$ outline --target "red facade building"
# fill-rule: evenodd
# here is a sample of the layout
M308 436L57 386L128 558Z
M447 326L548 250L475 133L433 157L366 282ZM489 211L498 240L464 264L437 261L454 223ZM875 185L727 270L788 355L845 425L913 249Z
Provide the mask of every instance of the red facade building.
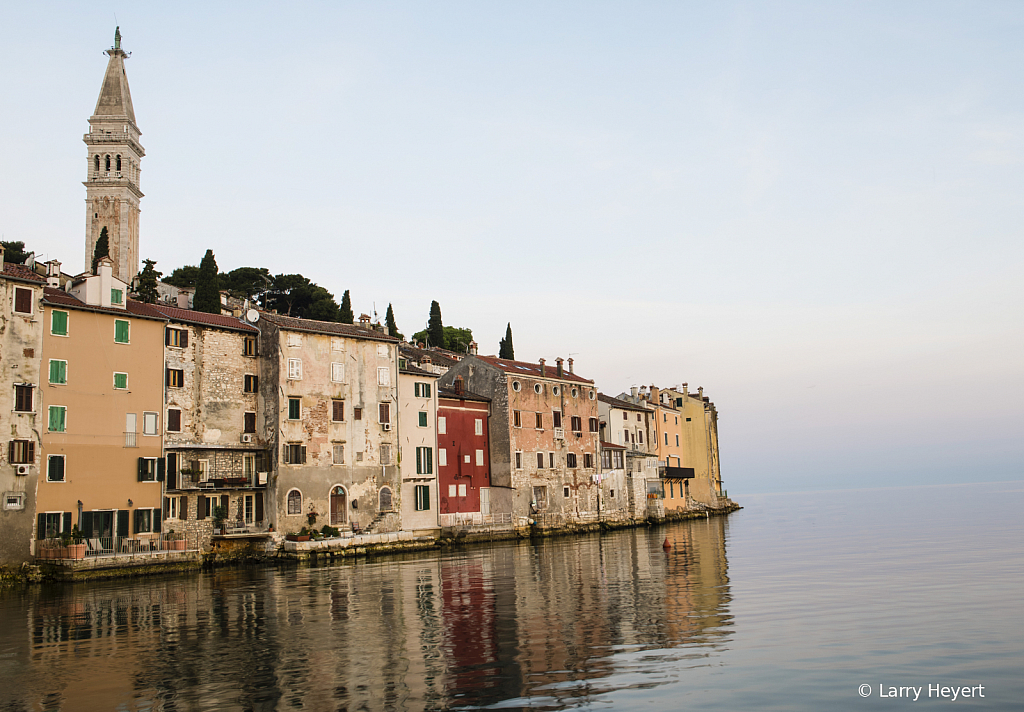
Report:
M444 515L463 513L489 514L490 460L488 425L491 401L486 397L466 392L460 378L449 388L438 387L438 422L437 426L439 510L444 525Z

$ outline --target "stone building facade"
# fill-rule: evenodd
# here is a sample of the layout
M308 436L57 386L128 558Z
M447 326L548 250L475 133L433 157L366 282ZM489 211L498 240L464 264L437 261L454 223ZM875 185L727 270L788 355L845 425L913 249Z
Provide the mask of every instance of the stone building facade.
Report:
M491 398L492 405L490 424L491 456L491 512L509 511L522 522L532 519L545 523L558 524L597 516L604 494L598 480L599 428L597 393L594 383L573 373L571 358L567 368L560 357L551 367L543 359L537 364L470 354L449 370L441 379L442 386L452 387L456 377L463 377L466 390Z
M398 414L399 459L401 472L401 529L423 535L437 534L439 530L438 519L438 445L437 426L438 408L437 375L408 365L399 369Z
M356 325L301 319L263 312L259 320L261 359L259 405L263 418L258 428L272 455L268 489L269 518L279 532L296 532L306 525L321 528L324 524L373 532L399 531L401 524L401 477L398 464L398 341L367 321Z
M598 394L602 448L602 471L609 467L612 472L622 472L621 484L623 496L616 504L632 518L642 518L649 514L647 505L651 494L655 500L661 496L657 458L657 450L654 441L654 413L644 405L602 394ZM648 482L655 484L653 488L649 487Z
M259 535L270 527L265 498L269 464L265 431L259 428L259 329L238 318L186 310L159 304L155 307L169 319L164 332L164 361L166 489L164 503L165 529L186 533L187 548L209 548L216 506L226 508L226 524L233 530Z
M4 497L0 506L0 565L16 565L31 559L37 483L41 458L41 429L40 362L42 347L43 324L41 299L45 280L23 265L8 264L3 261L3 249L0 245L0 364L0 387L13 407L0 408L0 431L5 435L0 452L0 493Z

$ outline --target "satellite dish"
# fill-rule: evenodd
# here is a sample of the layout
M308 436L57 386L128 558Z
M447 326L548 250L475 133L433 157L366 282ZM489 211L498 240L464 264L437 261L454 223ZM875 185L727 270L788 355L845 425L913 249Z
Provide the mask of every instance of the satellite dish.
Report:
M254 309L249 309L246 313L245 317L248 322L252 323L256 323L259 319L259 312Z

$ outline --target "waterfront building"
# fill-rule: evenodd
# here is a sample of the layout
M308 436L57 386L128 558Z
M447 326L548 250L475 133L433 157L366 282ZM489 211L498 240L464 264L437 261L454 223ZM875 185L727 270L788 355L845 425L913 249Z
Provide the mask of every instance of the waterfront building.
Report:
M438 398L436 374L408 365L399 369L398 384L398 410L397 415L401 480L401 529L420 535L435 535L439 534L438 515Z
M139 270L139 230L141 161L145 153L140 141L141 133L137 125L124 64L129 55L121 47L119 27L115 32L114 46L106 51L109 60L93 115L89 119L90 128L83 139L87 146L86 247L84 269L90 273L96 244L106 229L114 277L130 284Z
M487 397L468 392L461 377L456 377L450 388L440 388L438 402L438 436L440 507L439 521L442 526L471 526L494 522L491 507L490 401Z
M168 319L163 338L163 366L165 421L166 488L163 511L166 531L184 532L188 549L209 547L216 507L222 507L231 536L265 534L269 524L265 495L270 465L264 429L259 429L259 329L241 319L156 304L155 308Z
M574 374L570 358L567 369L561 357L550 368L543 359L536 363L500 359L492 356L468 355L441 378L442 386L452 387L456 377L462 376L467 390L490 398L491 485L490 504L492 512L512 512L520 525L533 520L543 527L596 518L599 510L598 453L598 414L596 389L592 381Z
M458 359L440 349L429 349L418 347L408 344L401 344L399 350L400 368L404 368L408 365L439 375L443 375L450 368L458 363Z
M97 274L80 276L66 284L67 291L46 286L42 303L43 312L41 412L42 451L36 501L37 512L36 543L78 526L93 550L112 551L119 547L146 548L161 532L161 489L165 471L162 449L163 380L161 370L165 317L152 306L127 299L127 284L113 276L113 263L108 257L98 263Z
M703 392L703 387L699 387L696 394L690 392L687 383L683 383L678 389L668 388L661 390L665 397L672 402L680 412L682 455L684 467L693 469L694 477L689 483L689 495L697 501L709 506L717 506L719 497L723 496L718 456L717 408Z
M379 532L400 530L401 478L397 462L398 340L388 335L380 325L371 325L368 317L361 317L358 325L295 318L266 312L259 312L260 347L259 402L266 416L257 427L260 440L266 443L272 454L268 483L270 522L280 532L294 532L305 526L332 526Z
M622 497L618 503L632 518L642 518L648 516L648 501L656 501L661 493L654 430L654 413L644 405L598 393L598 403L602 449L602 470L607 469L620 485Z
M41 457L40 355L42 350L43 319L41 302L45 280L25 265L5 263L3 246L0 246L0 363L0 387L10 400L12 408L0 408L0 432L4 432L6 441L0 451L0 489L3 499L0 509L0 564L19 564L31 559L37 482Z

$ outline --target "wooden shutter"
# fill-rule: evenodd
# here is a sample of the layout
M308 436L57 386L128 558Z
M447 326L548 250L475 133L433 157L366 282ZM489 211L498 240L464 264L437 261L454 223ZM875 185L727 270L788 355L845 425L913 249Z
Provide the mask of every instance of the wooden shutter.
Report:
M89 511L85 511L80 515L79 527L83 535L87 537L92 537L93 533L93 513Z
M146 459L143 457L138 457L138 465L137 480L141 482L141 481L145 481L144 478L146 471Z
M129 510L119 510L117 513L117 536L125 537L129 535Z
M133 533L139 533L140 521L139 510L137 509L133 511Z
M176 455L175 453L168 453L165 458L166 462L166 473L167 489L169 490L178 489L177 477L178 478Z
M306 446L302 445L300 448L300 464L306 464Z
M416 447L416 470L417 474L422 474L422 455L421 448Z
M197 495L197 505L196 520L204 520L207 514L206 497L203 495Z
M255 521L263 521L264 517L264 496L263 492L255 492Z
M179 509L179 519L183 521L187 521L188 517L189 507L189 499L187 495L180 496Z
M9 441L8 456L8 463L15 463L15 440Z
M15 288L15 311L23 313L32 313L32 289Z
M151 531L155 533L159 533L163 530L161 529L162 523L162 511L154 509L152 516L152 524Z
M45 514L39 513L37 517L37 525L36 540L46 539L46 533Z
M158 482L163 482L165 478L165 462L163 458L156 458L156 478Z
M187 329L182 329L180 336L180 344L182 348L188 348L189 333Z
M171 369L166 367L165 372L165 386L170 387L171 385Z

